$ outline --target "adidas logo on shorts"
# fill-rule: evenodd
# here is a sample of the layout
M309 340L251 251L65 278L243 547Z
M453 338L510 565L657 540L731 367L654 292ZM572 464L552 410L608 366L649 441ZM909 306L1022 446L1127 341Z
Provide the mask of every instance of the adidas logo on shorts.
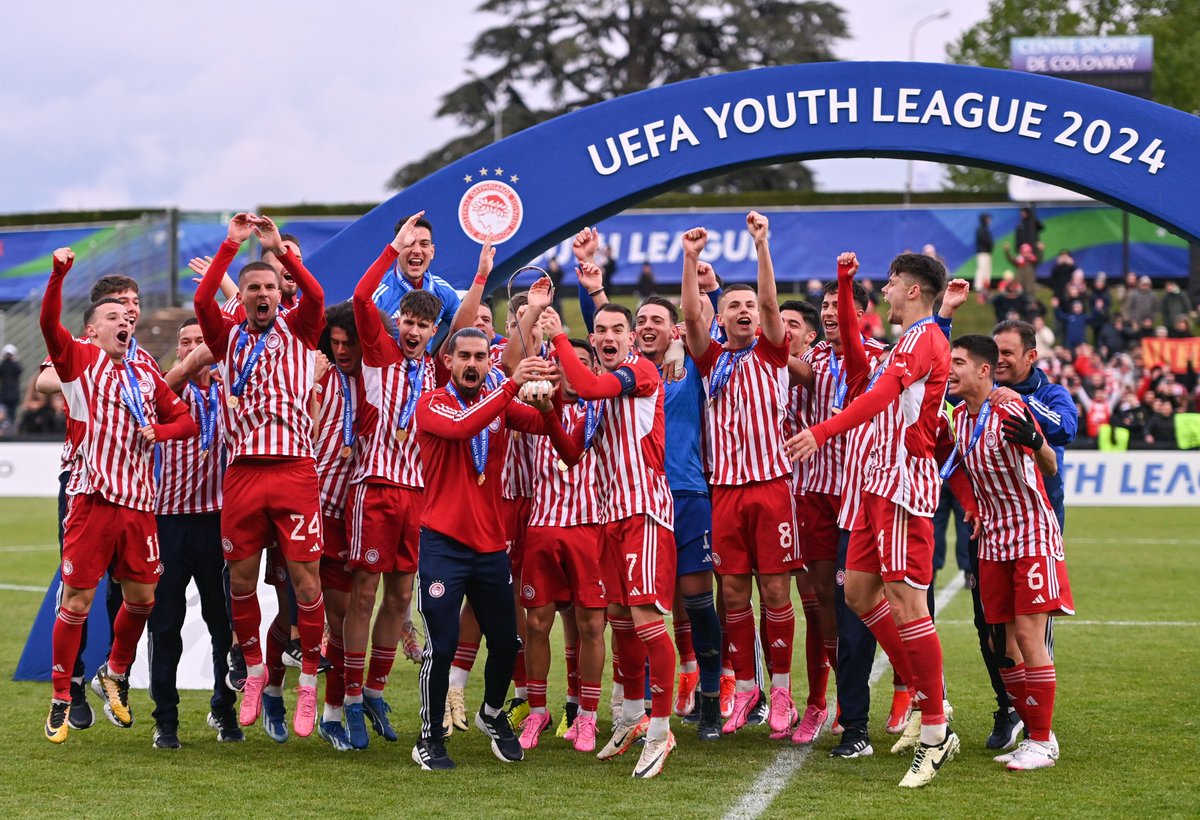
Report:
M1046 602L1044 595L1040 594L1031 602L1036 605L1045 604Z

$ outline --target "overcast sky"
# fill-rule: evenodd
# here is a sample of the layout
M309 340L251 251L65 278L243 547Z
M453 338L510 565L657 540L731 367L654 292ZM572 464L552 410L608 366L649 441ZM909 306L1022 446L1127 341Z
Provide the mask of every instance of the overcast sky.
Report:
M389 196L384 183L398 166L420 157L459 132L454 122L433 118L441 95L464 80L472 38L498 20L474 11L480 0L442 0L423 4L366 0L350 3L138 3L122 0L71 2L9 4L0 38L0 212L174 205L187 209L234 209L268 203L375 201ZM985 15L987 0L961 0L932 7L926 0L841 0L852 36L837 48L838 57L854 60L904 60L913 23L945 7L953 14L921 27L915 52L918 60L943 61L947 42ZM902 189L904 162L860 159L810 162L822 190Z

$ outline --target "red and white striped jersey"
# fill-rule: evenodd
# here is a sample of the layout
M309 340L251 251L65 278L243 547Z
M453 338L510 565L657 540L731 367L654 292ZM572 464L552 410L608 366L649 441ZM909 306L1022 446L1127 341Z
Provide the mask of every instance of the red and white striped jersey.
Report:
M344 445L343 430L343 415L347 399L335 366L331 366L323 377L314 387L318 400L318 414L313 436L313 446L322 516L340 519L344 518L350 477L362 455L361 440L356 441L349 457L342 457L341 450ZM348 391L352 401L352 412L357 412L353 405L353 398L362 395L357 377L347 377ZM352 417L351 430L356 426Z
M883 365L886 373L898 376L903 387L900 397L872 420L876 435L864 468L864 491L890 499L914 515L928 517L936 511L940 495L941 484L935 450L949 367L949 343L941 329L932 321L910 328L895 345Z
M789 349L787 337L778 347L760 335L752 352L736 361L726 387L708 404L709 426L712 442L712 484L722 486L735 486L770 480L791 474L793 468L784 451L784 426L787 412L789 381L787 368ZM704 380L706 393L711 390L711 376L724 347L716 341L710 341L710 345L696 361Z
M809 391L800 384L789 389L784 426L784 432L785 440L797 434L807 428L807 398ZM802 495L805 490L809 468L809 461L799 461L792 464L792 488L794 494Z
M978 555L985 560L1008 561L1023 557L1051 556L1060 561L1065 560L1061 532L1033 454L1027 448L1005 441L1001 423L1008 418L1024 419L1024 405L1018 400L994 407L975 446L969 448L960 468L965 468L972 484L983 526ZM955 408L953 420L958 459L968 449L977 420L964 403Z
M220 511L222 502L222 480L224 468L224 455L222 411L225 396L222 384L214 380L210 388L202 388L190 382L183 387L181 399L189 414L201 431L201 435L167 442L161 445L161 467L156 508L156 514L165 515L210 513ZM213 420L213 439L207 450L202 449L203 420L211 413ZM212 408L209 389L215 387L216 407Z
M139 430L139 422L122 400L122 388L129 384L124 362L115 362L96 345L71 343L63 360L56 363L71 417L81 424L83 430L66 492L69 496L96 492L114 504L142 511L153 511L155 507L154 446L146 442ZM139 361L130 363L136 376L135 390L147 424L159 426L173 425L188 414L186 408L166 384L157 369ZM188 429L194 436L196 427L190 423ZM164 432L159 435L164 441L170 436Z
M287 318L279 316L268 330L261 356L249 376L237 406L225 410L226 443L230 462L242 457L312 457L312 421L307 412L309 395L312 389L315 367L316 338L310 338L312 334L290 326ZM221 348L212 352L221 364L227 391L231 391L234 383L262 334L246 328L246 341L238 345L241 327L227 318Z
M620 366L632 370L636 381L633 391L604 401L603 415L592 443L597 459L595 472L602 512L602 523L614 522L636 515L647 515L673 531L674 507L665 472L664 392L660 374L653 363L635 352L630 354Z
M493 368L500 368L503 355L508 343L508 338L489 344L489 359L490 363Z
M503 471L503 488L502 497L507 500L533 497L535 493L535 473L537 472L538 444L515 430L510 439ZM514 399L514 404L525 404L518 399Z
M565 471L559 469L560 459L548 436L528 436L534 446L535 472L533 478L533 495L528 526L564 527L599 523L601 519L595 472L596 458L594 446L585 450L579 462ZM585 424L585 408L577 403L563 408L561 416L564 428L571 435L578 426Z
M836 381L831 372L831 358L836 361L839 376L845 384L844 357L835 357L832 345L827 341L822 341L806 352L803 360L809 363L813 371L814 385L806 394L804 417L810 427L832 418L836 387ZM850 465L847 461L849 443L853 433L829 439L806 463L808 467L805 486L807 492L839 495L843 492L844 478L851 469L859 470L862 464ZM877 340L867 338L864 342L869 366L885 355L886 347ZM849 403L849 396L844 403Z
M424 483L416 434L415 404L403 432L397 437L399 419L412 390L412 379L420 379L417 397L436 388L434 359L427 354L420 359L412 361L405 359L392 338L380 335L381 346L391 345L390 355L369 355L365 344L363 348L362 382L365 401L358 412L359 454L350 482L379 481L422 490Z

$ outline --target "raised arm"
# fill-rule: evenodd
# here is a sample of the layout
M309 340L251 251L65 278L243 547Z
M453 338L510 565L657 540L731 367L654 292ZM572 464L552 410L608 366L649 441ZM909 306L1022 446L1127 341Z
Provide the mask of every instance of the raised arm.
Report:
M753 237L758 261L757 286L757 293L760 315L760 323L763 337L776 346L782 345L786 337L786 330L780 314L773 266L770 254L768 233L769 223L766 217L752 210L747 216L747 227Z
M559 328L552 341L565 374L578 395L585 400L592 400L614 398L633 390L636 385L636 378L629 368L623 367L614 372L597 375L588 370L578 359L565 333Z
M303 296L293 314L297 318L289 323L295 333L315 348L325 327L324 304L324 292L316 278L283 242L277 227L268 216L253 217L254 231L258 236L263 247L275 255L295 280Z
M530 355L537 355L541 345L541 335L540 322L544 313L553 301L552 283L548 276L540 279L531 286L528 292L528 303L518 317L517 324L518 338L509 340L502 354L500 367L507 373L513 373L528 351Z
M194 308L206 343L216 357L223 358L226 350L228 328L233 324L233 320L223 315L215 300L219 287L226 272L239 251L242 243L253 233L254 226L252 215L245 213L238 213L231 219L227 237L205 271L197 288L194 300Z
M75 253L69 248L60 248L53 253L53 266L41 307L40 324L49 355L59 378L61 392L61 381L70 380L76 377L82 366L77 343L61 322L63 282L73 263Z
M594 263L594 258L599 242L595 227L582 229L576 236L572 245L572 251L577 263L578 297L581 312L585 326L590 333L593 329L593 319L596 310L608 302L603 279L603 272ZM598 276L594 274L593 269L600 272ZM593 267L584 270L585 264Z
M967 279L957 278L949 282L943 295L941 305L934 319L949 341L952 334L952 320L955 313L967 300L970 290L970 284Z
M200 344L192 350L169 370L163 376L169 388L176 393L181 392L189 380L193 378L205 368L213 364L215 360L206 344Z
M837 260L838 304L837 312L839 329L839 335L844 356L844 366L848 389L847 394L850 399L856 396L865 386L870 374L870 368L863 340L853 289L853 279L859 268L857 257L853 252L846 252L839 255Z
M390 341L378 310L372 298L383 277L395 262L398 252L393 244L385 247L381 253L360 279L352 295L352 302L355 319L355 325L360 342L365 353L370 352L372 359L376 359Z
M684 318L687 348L693 357L698 357L708 348L710 337L709 328L711 319L706 320L698 281L699 273L700 255L707 243L707 231L703 228L694 228L685 232L681 238L683 249L683 263L681 289L681 306Z
M481 249L477 271L471 286L467 290L453 316L447 336L451 336L459 330L473 326L479 311L488 278L493 268L495 250L490 241L485 241ZM393 248L400 239L399 233L393 243Z

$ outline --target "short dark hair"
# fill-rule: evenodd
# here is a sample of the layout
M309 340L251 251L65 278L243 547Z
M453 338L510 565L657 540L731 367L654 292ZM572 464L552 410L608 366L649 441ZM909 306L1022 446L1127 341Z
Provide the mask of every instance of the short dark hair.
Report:
M979 364L988 364L994 373L999 360L999 352L997 344L991 337L981 334L967 334L954 339L951 343L951 349L964 349L973 361Z
M991 332L992 337L1005 332L1014 332L1018 334L1021 341L1023 352L1027 352L1036 348L1036 332L1032 325L1025 320L1003 320L995 326Z
M811 330L819 332L821 324L819 310L809 302L802 300L787 300L781 304L779 308L780 312L785 311L791 311L799 313L805 323Z
M634 329L634 320L633 315L627 307L621 304L613 302L609 302L597 309L594 315L597 316L604 312L619 313L624 317L630 330Z
M852 285L853 298L858 308L865 311L868 307L869 297L865 288L859 281L853 280ZM837 295L838 291L838 282L835 280L826 283L823 287L823 293L827 295Z
M140 292L137 281L129 276L113 274L101 277L92 287L90 293L90 299L94 304L104 297L131 290L136 294Z
M432 224L424 216L415 221L414 227L421 227L428 230L432 240L433 231ZM393 230L393 236L399 233L404 224L412 215L411 214L403 217L397 221Z
M298 250L302 250L300 243L294 235L289 233L284 233L280 235L281 243L290 242L296 245ZM265 247L260 249L260 260L265 258L271 251Z
M734 283L727 286L723 287L718 303L724 300L725 297L734 292L745 291L749 291L757 295L756 289L750 285L745 283Z
M450 336L446 343L446 354L453 355L457 347L458 341L461 339L476 338L482 340L488 345L489 341L484 333L479 329L472 327L467 327L459 330Z
M118 299L110 297L101 297L90 304L84 313L84 327L90 324L98 308L106 304L114 304L124 306Z
M925 254L909 253L901 253L893 260L889 269L889 273L905 274L918 281L922 292L932 300L946 288L946 271L944 265L936 259Z
M586 352L593 363L594 364L597 358L595 350L586 340L575 338L570 338L569 341L572 347Z
M409 314L418 318L427 320L436 324L440 318L442 307L442 302L435 294L423 289L414 289L407 292L400 302L398 310L400 314Z
M522 291L512 296L508 306L512 314L512 318L516 321L516 315L520 308L528 304L528 291Z
M317 348L332 361L331 332L333 328L339 328L346 332L351 343L357 342L358 336L352 302L346 301L326 307L325 312L326 325Z
M651 295L644 298L637 308L638 314L642 308L648 305L658 306L664 308L668 313L671 324L674 325L678 323L678 309L674 303L663 297L655 295Z
M258 271L268 271L275 275L278 281L282 276L270 264L260 261L255 261L249 263L241 268L238 275L238 280L239 286L247 273Z
M197 317L192 316L183 320L177 328L177 332L191 326L198 325L199 321Z

